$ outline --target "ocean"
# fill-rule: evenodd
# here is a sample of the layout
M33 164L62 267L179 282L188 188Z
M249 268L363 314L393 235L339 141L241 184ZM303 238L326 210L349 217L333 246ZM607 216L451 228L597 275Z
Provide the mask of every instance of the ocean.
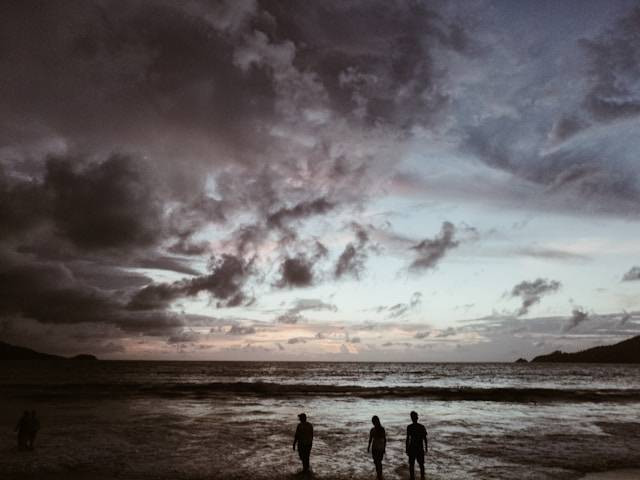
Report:
M427 479L582 479L587 473L640 467L640 372L637 365L512 364L213 362L133 362L123 361L73 362L6 362L0 365L0 479L194 479L299 479L300 460L291 447L299 413L305 412L315 431L311 460L314 479L375 479L374 464L366 450L372 415L378 415L387 433L387 449L383 464L384 479L408 479L404 442L410 411L415 410L428 431L429 443L426 464ZM42 426L34 451L17 451L13 429L24 409L36 409Z

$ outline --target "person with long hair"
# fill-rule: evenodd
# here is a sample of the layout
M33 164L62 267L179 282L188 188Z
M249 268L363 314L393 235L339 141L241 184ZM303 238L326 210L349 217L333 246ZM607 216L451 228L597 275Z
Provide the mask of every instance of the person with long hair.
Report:
M378 480L382 480L382 462L386 447L386 435L385 430L382 426L378 416L374 415L372 418L372 422L374 426L370 431L367 452L371 451L375 467Z

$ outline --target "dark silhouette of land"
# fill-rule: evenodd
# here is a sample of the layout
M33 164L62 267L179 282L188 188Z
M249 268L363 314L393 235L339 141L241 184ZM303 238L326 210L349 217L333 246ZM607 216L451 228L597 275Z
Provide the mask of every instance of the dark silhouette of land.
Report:
M640 363L640 335L613 345L595 347L574 353L565 353L560 351L556 351L550 354L535 357L531 362L542 363L611 363Z
M24 347L12 345L4 342L0 342L0 360L47 360L66 361L70 360L79 361L94 361L98 359L95 356L86 354L77 355L73 357L69 358L61 356L38 352L34 350Z

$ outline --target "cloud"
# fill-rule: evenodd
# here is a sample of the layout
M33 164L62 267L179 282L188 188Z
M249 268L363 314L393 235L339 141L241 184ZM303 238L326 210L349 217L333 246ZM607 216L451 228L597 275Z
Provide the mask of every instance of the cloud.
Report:
M294 301L292 306L289 311L297 313L304 311L318 311L325 310L333 312L337 312L337 307L333 304L327 303L319 299L309 298L299 298Z
M203 296L219 307L244 307L256 298L255 310L282 323L301 323L306 316L329 317L336 306L306 298L296 303L287 289L332 285L336 279L362 278L372 253L406 254L410 271L421 272L437 267L449 252L467 242L464 227L446 222L426 240L371 224L376 209L399 205L408 225L417 218L404 201L411 195L425 195L465 216L464 202L480 209L487 205L580 215L636 216L638 212L637 121L637 8L606 29L603 21L623 9L619 5L557 36L540 29L524 39L508 21L510 12L496 3L497 16L476 15L469 7L440 3L340 2L318 5L247 1L133 2L125 8L111 0L69 6L63 2L14 2L2 10L0 29L9 48L0 55L4 100L0 122L0 258L12 258L0 267L0 317L41 331L55 330L51 344L90 325L104 336L90 341L106 351L158 336L153 345L186 343L193 322L214 323L172 311L177 306L188 311ZM581 260L569 252L533 247L515 253L542 259ZM380 313L400 322L419 308L407 298ZM345 240L343 225L350 225L354 236ZM277 311L270 295L285 298ZM292 329L275 321L269 329ZM74 29L60 28L61 17ZM577 49L575 39L587 38Z
M192 330L182 330L169 336L167 340L168 344L196 343L200 338L201 334Z
M622 281L635 281L640 280L640 267L638 266L633 266L630 270L623 275Z
M386 312L386 318L395 319L403 317L410 312L415 310L419 308L422 302L422 292L414 292L411 297L408 303L398 303L391 306L380 306L375 309L378 313L382 312Z
M590 61L590 83L589 90L585 98L585 105L589 112L593 114L596 119L605 121L640 114L640 91L637 85L637 79L640 75L639 61L640 57L640 41L637 35L637 29L640 22L640 7L635 7L626 15L618 19L613 27L591 40L583 40L582 44L586 50Z
M113 155L100 164L89 164L81 168L75 167L71 160L53 158L48 161L44 187L52 192L52 217L58 229L63 233L76 245L82 248L121 248L125 246L145 246L158 241L161 231L162 220L160 202L156 195L150 171L144 171L141 162L124 155Z
M290 344L306 343L307 339L306 339L302 337L295 337L288 339L287 343Z
M621 317L619 322L619 326L624 326L634 317L631 314L625 311L624 311Z
M24 232L38 224L48 216L49 200L48 196L40 184L31 180L10 177L0 163L0 222L3 226L0 236L0 240Z
M520 308L517 312L517 316L526 315L529 311L530 307L540 302L543 296L557 292L560 288L562 284L558 281L539 278L533 281L523 281L513 287L510 293L510 297L520 297L522 300L522 304Z
M456 335L458 333L458 329L457 329L453 327L449 327L444 330L436 334L437 339L438 338L444 338Z
M292 324L300 323L306 321L306 318L299 312L308 311L320 311L324 310L333 312L337 312L337 307L332 304L326 303L319 299L301 298L303 299L296 299L290 308L284 313L275 318L277 323Z
M326 256L328 251L322 243L316 241L314 246L315 251L311 257L308 257L304 254L299 254L294 257L287 257L283 259L279 269L281 277L275 285L279 288L298 288L311 286L314 282L314 265L322 258Z
M255 327L251 326L246 326L232 325L230 329L225 333L228 335L251 335L256 333L256 331Z
M518 248L514 249L514 254L528 257L545 260L576 261L585 261L590 259L588 256L567 251L560 249L532 246L526 246Z
M572 310L572 313L563 330L566 332L572 330L586 321L590 319L589 314L581 307L577 307Z
M313 271L312 273L313 264L303 256L300 256L296 258L285 258L280 267L281 278L277 284L278 288L293 287L309 287L313 282Z
M184 324L188 317L161 310L133 311L128 309L120 291L101 288L87 284L62 262L47 262L27 260L17 255L10 256L2 255L2 266L0 270L0 317L33 319L44 325L93 324L97 332L101 324L114 326L125 332L143 332L149 335L163 335ZM107 269L102 269L105 276L101 281L110 284L112 280Z
M211 274L199 276L188 279L184 279L171 283L160 283L148 285L134 294L128 305L128 309L135 310L166 309L174 301L183 297L193 297L204 291L219 300L218 306L234 307L246 302L247 298L242 289L251 271L251 265L240 258L231 255L225 254L218 258L214 258L211 265Z
M334 274L335 278L340 278L345 275L350 275L358 280L364 269L364 263L367 259L367 255L365 248L369 240L369 235L360 225L354 222L351 227L355 230L356 238L356 243L350 242L345 248L338 259L335 267Z
M291 324L296 324L305 320L303 316L298 313L287 312L280 315L276 318L276 323Z
M453 224L449 222L443 222L440 233L432 239L425 239L410 248L416 252L416 257L410 265L409 269L416 272L430 269L435 267L448 251L458 246L459 242L454 240L455 228Z
M314 215L324 214L333 209L335 205L324 198L319 198L312 201L301 202L294 206L289 208L282 208L271 214L267 218L267 225L276 228L283 228L285 223L290 220L305 218Z

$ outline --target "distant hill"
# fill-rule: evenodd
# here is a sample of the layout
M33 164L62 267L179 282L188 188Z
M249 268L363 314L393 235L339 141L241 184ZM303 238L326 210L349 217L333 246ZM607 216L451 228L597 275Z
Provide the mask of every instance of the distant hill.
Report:
M640 336L636 336L632 338L613 345L605 346L600 346L574 353L564 353L560 351L556 351L550 354L535 357L531 362L545 362L549 363L553 362L564 363L568 362L583 363L640 363Z
M70 360L77 361L84 361L82 362L89 361L94 361L99 360L94 355L86 354L80 354L70 358Z
M0 360L70 360L65 357L38 352L28 348L13 345L0 341ZM98 360L92 355L82 354L71 358L77 360Z

